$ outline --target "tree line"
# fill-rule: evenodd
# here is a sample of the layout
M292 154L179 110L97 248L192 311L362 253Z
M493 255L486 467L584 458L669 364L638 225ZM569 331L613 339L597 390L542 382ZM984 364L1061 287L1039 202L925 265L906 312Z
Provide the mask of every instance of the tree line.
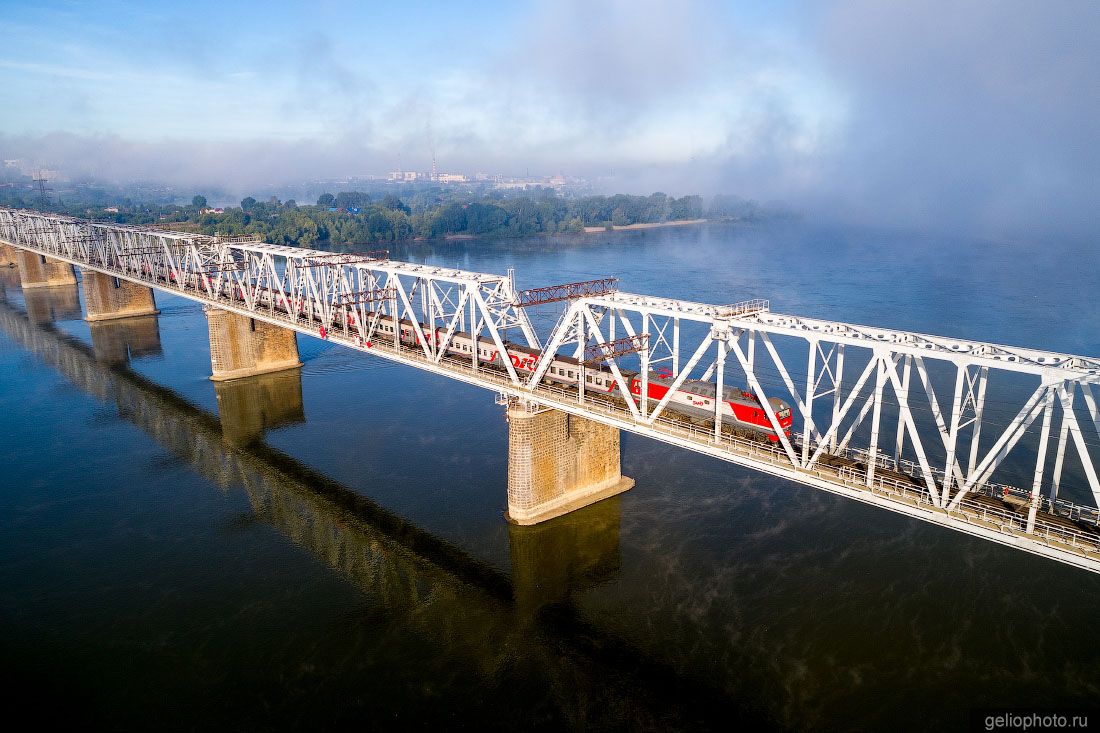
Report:
M645 196L619 194L564 198L547 189L523 196L494 192L474 199L437 189L413 192L403 199L391 193L354 191L322 194L314 204L299 204L293 200L243 198L239 206L218 211L210 208L204 196L195 196L189 205L143 203L121 198L115 206L93 208L85 204L48 205L52 209L73 215L135 225L165 225L198 233L227 236L258 235L267 242L308 247L324 242L369 244L460 235L519 237L545 233L582 232L585 227L606 227L700 219L754 220L775 214L752 201L730 196L715 196L707 205L699 195L672 197L660 192ZM9 193L2 197L4 205L43 208L41 201L24 201Z

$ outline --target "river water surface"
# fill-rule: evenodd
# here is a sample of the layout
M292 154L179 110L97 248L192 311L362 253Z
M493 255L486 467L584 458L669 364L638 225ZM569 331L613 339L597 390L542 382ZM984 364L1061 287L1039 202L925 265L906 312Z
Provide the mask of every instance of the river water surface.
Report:
M1100 645L1095 644L1100 577L639 437L623 434L622 471L638 483L627 493L537 528L515 528L505 522L507 425L491 393L299 336L303 371L218 386L210 382L206 324L199 305L158 293L159 318L91 327L81 319L79 293L61 287L24 294L7 270L0 310L0 643L10 696L41 699L43 720L113 728L472 727L714 729L741 722L795 729L966 727L971 710L990 706L1087 708L1100 698ZM470 241L397 246L392 257L498 273L514 266L520 288L617 275L623 289L723 304L763 296L776 311L1100 356L1097 253L1068 244L986 242L772 224L753 227L719 226L514 241Z

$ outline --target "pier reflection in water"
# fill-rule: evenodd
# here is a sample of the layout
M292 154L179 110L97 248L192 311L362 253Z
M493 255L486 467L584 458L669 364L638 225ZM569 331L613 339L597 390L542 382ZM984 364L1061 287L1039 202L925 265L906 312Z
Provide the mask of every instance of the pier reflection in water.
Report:
M621 498L616 496L550 522L529 526L509 525L509 538L512 578L517 605L521 612L532 614L547 605L568 601L572 593L605 583L615 578L620 566L620 532Z
M247 443L262 438L265 431L305 422L300 371L296 369L235 380L214 382L218 406L218 413L222 430L226 438L236 442Z
M48 323L56 321L78 319L82 318L79 285L73 284L29 289L22 292L28 318L35 323Z
M97 321L89 323L92 346L96 359L106 362L128 363L130 359L162 355L162 348L158 320L157 316L143 316L110 321Z
M525 720L578 727L632 724L645 727L694 724L717 717L726 721L747 717L747 707L730 701L701 680L690 678L587 622L570 602L573 593L614 579L619 567L619 500L606 501L542 526L510 528L511 577L395 515L361 495L263 442L264 430L305 420L299 371L217 384L219 416L214 416L129 368L124 357L159 352L155 318L100 324L93 348L51 326L49 317L71 317L73 304L70 291L50 288L34 293L34 315L6 299L0 300L0 331L83 391L117 408L118 414L226 492L243 489L255 515L340 574L362 592L371 621L398 626L430 649L408 647L388 652L417 658L419 679L456 689L495 690L492 698L471 704L493 707L503 720L521 710ZM448 719L452 710L416 711L417 720Z

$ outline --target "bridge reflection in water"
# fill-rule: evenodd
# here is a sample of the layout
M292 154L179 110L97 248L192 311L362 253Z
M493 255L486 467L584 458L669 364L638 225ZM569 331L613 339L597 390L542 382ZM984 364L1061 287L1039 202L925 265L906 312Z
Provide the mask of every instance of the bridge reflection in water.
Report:
M459 657L487 678L503 678L518 666L535 675L551 715L579 726L621 725L626 720L643 727L698 723L718 717L729 722L757 716L756 706L735 702L703 680L690 677L587 621L572 602L574 594L614 578L619 570L619 499L605 500L552 522L530 527L509 526L511 576L386 510L360 494L263 442L264 430L304 421L300 375L295 371L217 385L218 418L130 368L127 358L160 352L155 317L99 324L93 334L93 347L59 331L50 319L79 317L79 301L68 287L38 289L21 309L8 294L13 288L6 272L0 273L0 331L89 395L116 406L119 414L224 490L244 489L255 514L361 589L371 604L436 644L442 664Z

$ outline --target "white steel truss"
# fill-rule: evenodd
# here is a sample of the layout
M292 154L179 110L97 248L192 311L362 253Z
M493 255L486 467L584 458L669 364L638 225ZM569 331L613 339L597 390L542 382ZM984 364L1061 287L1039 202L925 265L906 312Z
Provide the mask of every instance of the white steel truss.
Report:
M521 306L511 273L504 276L392 261L381 255L344 254L85 221L35 212L0 209L0 238L9 244L279 325L483 387L536 407L558 409L1100 573L1100 487L1094 457L1100 446L1100 359L778 314L763 300L719 306L622 292L573 298L541 342ZM726 423L717 398L711 418L683 415L670 403L675 390L702 381L720 395L730 386L753 398L779 440L773 443ZM452 347L459 331L505 355L518 342L537 353L533 360L505 359L492 366ZM578 363L581 377L574 387L546 378L555 357L583 358L587 352L602 358ZM403 322L415 333L415 345L378 329L384 317ZM614 385L609 393L586 386L585 372L593 367L608 373ZM772 397L787 403L795 419L789 436L783 433ZM653 371L670 387L661 399L645 400ZM626 339L637 347L618 351L608 345Z

